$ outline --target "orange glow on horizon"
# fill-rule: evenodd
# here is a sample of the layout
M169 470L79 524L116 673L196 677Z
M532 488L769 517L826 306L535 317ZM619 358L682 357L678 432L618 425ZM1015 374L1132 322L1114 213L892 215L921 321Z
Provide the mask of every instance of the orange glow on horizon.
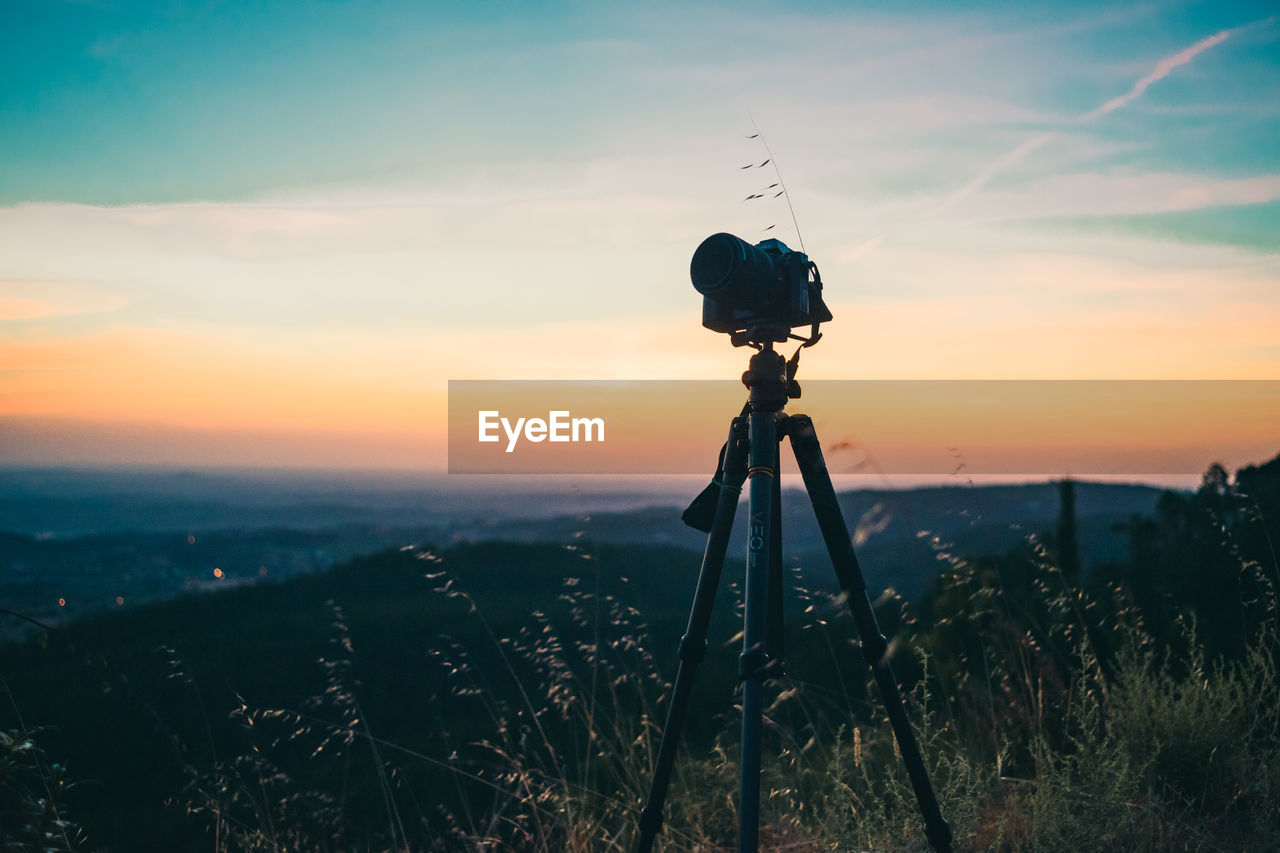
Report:
M443 409L444 391L404 366L394 375L380 376L356 355L346 361L332 353L320 352L306 362L270 347L242 346L165 331L132 329L108 332L72 339L0 341L0 363L21 366L4 379L2 414L114 421L137 421L213 429L362 430L429 426Z
M727 337L701 329L694 318L662 316L598 324L533 325L516 330L484 329L432 335L261 331L198 326L186 329L120 328L68 337L34 327L0 341L0 363L17 366L0 375L0 406L7 462L42 464L168 464L445 469L448 379L737 379L750 352L730 347ZM991 300L948 298L924 303L832 304L837 317L820 346L804 353L799 379L1130 378L1278 379L1280 364L1249 353L1266 351L1280 326L1276 309L1225 305L1154 320L1141 312L1119 310L1101 315L1004 310ZM812 396L791 408L811 413L830 440L866 434L866 422L886 413L863 410L841 420ZM1032 432L1051 437L1057 427L1051 420L1007 428L999 422L987 425L991 440L1018 446ZM909 437L918 423L947 413L918 411L898 418L897 432ZM668 427L673 411L655 409L643 414L655 433ZM1212 409L1193 413L1191 431L1204 435Z

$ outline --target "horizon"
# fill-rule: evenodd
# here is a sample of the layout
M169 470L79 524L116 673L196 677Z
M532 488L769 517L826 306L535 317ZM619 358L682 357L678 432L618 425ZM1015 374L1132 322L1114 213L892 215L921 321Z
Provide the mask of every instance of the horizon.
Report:
M439 543L461 538L503 538L503 529L515 538L564 535L557 523L588 537L594 529L616 538L620 523L642 541L682 541L701 550L702 536L681 522L682 510L706 488L709 476L533 476L478 475L464 478L424 473L246 468L0 468L0 531L42 542L65 542L120 535L270 533L288 543L290 530L346 537L346 548L359 541L366 550L401 546L422 536ZM1032 514L1059 506L1061 480L1008 477L971 478L960 474L944 481L935 477L835 476L832 483L843 499L866 504L849 519L860 526L887 501L942 501L941 517L921 530L967 517L972 524L984 514L973 514L975 502L1012 500ZM1153 505L1163 491L1190 495L1197 483L1174 477L1159 483L1115 478L1071 478L1082 504L1108 512L1119 506ZM782 476L783 506L799 523L788 542L812 526L804 485L797 473Z
M459 476L436 470L412 470L401 468L281 467L171 464L123 465L108 462L97 465L21 464L0 463L0 476L47 475L160 478L172 480L199 478L320 485L398 491L437 489L439 493L500 493L512 495L579 491L585 495L681 495L685 489L689 500L706 485L711 473L699 474L475 474ZM918 489L1053 485L1069 479L1073 483L1146 487L1192 492L1202 484L1203 474L1095 474L1087 476L1007 473L970 475L962 471L948 475L859 473L830 473L837 491L904 491ZM783 489L801 491L805 490L797 471L782 471ZM1249 465L1261 464L1267 460L1256 460ZM1237 469L1227 466L1230 475Z

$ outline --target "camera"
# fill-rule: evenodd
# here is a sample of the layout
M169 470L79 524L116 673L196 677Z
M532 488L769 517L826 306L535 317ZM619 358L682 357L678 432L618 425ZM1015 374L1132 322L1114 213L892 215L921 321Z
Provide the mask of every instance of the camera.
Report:
M733 235L721 232L706 238L693 253L690 270L693 287L703 295L703 326L714 331L729 333L735 344L787 341L794 327L817 324L831 320L832 316L821 297L822 283L816 266L804 253L791 250L779 240L769 239L753 245Z

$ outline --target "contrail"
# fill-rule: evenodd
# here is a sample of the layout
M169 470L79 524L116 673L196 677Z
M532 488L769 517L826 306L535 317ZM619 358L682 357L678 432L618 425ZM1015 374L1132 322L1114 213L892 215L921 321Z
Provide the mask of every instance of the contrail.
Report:
M1142 96L1151 85L1165 78L1177 68L1190 62L1198 55L1223 42L1233 34L1260 25L1267 25L1277 20L1275 16L1231 29L1223 30L1159 61L1152 71L1137 81L1127 93L1111 99L1094 109L1076 117L1074 123L1079 124L1089 122L1123 107ZM1049 131L1037 135L1002 155L987 166L965 185L942 201L925 211L926 216L936 215L981 189L994 177L1058 135L1058 131ZM856 256L864 254L879 244L880 240L877 236L849 254Z
M1043 145L1055 136L1056 132L1046 132L1033 137L995 160L981 171L968 183L950 196L926 211L926 215L934 215L943 211L980 189L996 175L1007 167Z
M1152 84L1167 77L1174 69L1189 62L1199 54L1223 42L1241 28L1224 30L1160 61L1154 70L1136 82L1129 92L1108 101L1096 109L1082 115L1077 119L1081 122L1090 121L1124 106L1141 96Z
M1175 69L1190 62L1194 57L1226 40L1235 30L1228 29L1208 37L1177 53L1160 60L1152 71L1136 82L1129 92L1107 101L1097 108L1075 118L1076 123L1088 122L1127 105L1138 98L1154 83L1168 76ZM1045 132L1034 137L1002 155L985 168L967 184L942 202L927 211L928 215L936 214L950 207L983 187L995 176L1056 136L1058 132Z

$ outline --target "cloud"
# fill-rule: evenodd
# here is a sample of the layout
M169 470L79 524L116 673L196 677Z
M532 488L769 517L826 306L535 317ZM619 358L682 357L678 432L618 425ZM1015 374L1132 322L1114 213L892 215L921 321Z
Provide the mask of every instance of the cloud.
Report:
M969 211L978 219L989 218L1005 220L1024 217L1059 216L1130 215L1200 210L1219 207L1267 204L1280 199L1280 174L1262 175L1240 178L1220 178L1164 172L1137 173L1124 170L1050 175L991 190L972 202Z
M0 281L0 322L108 313L120 310L129 303L122 293L105 290L102 286L80 281Z
M1167 243L1233 246L1280 259L1280 204L1273 202L1267 204L1226 205L1146 214L1049 217L1028 224L1042 224L1058 234L1065 229L1088 233L1130 234Z

